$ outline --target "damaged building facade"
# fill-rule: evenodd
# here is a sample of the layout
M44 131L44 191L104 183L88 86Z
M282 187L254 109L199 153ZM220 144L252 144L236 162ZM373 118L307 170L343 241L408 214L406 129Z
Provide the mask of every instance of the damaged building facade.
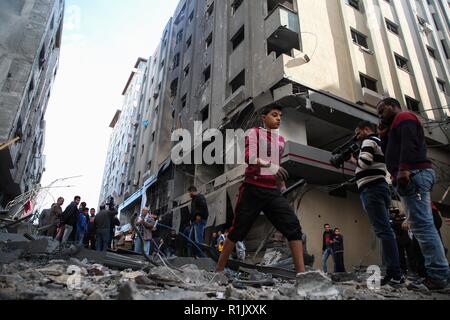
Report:
M58 69L63 24L64 6L64 0L5 0L0 2L0 149L0 208L5 207L10 200L40 183L42 174L45 169L45 158L43 154L46 124L44 118L54 79Z
M432 199L441 202L444 209L450 205L450 197L444 197L449 187L449 158L450 52L450 26L449 3L444 0L387 1L383 0L268 0L260 1L238 0L182 0L165 29L157 50L147 61L135 122L135 136L129 156L132 160L124 187L123 202L118 196L122 223L128 222L131 215L146 205L163 216L163 222L181 231L188 222L190 199L186 188L195 184L207 198L210 210L207 230L230 225L245 167L234 165L174 165L171 161L171 133L177 129L186 129L193 133L195 120L203 123L203 130L216 128L223 132L227 129L246 129L259 125L257 111L272 103L285 108L281 132L288 142L282 164L291 174L290 184L304 178L308 184L289 197L308 237L308 251L316 256L316 267L321 263L323 224L328 223L341 229L346 241L345 261L348 267L381 263L380 245L370 227L355 190L342 184L354 176L354 167L348 162L343 169L337 169L330 164L331 152L352 136L354 128L362 120L378 123L375 105L385 96L397 97L404 109L414 112L423 120L430 148L429 154L439 177ZM254 251L272 227L262 215L248 236L247 243L249 251ZM116 196L105 187L117 177L111 176L104 183L103 197ZM207 148L207 144L200 143L190 153ZM450 243L450 234L446 229L443 234L445 243ZM113 148L109 153L119 153Z

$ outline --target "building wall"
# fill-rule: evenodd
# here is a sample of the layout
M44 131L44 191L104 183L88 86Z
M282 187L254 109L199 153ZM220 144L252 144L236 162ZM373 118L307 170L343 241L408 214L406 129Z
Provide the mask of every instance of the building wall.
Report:
M23 0L19 1L5 0L0 5L0 81L0 144L14 139L21 132L23 140L2 152L3 168L10 168L9 172L4 172L4 181L9 180L9 185L0 187L0 192L3 196L3 205L12 198L40 183L45 164L45 157L43 153L45 138L45 123L44 118L54 79L57 73L63 23L64 1Z

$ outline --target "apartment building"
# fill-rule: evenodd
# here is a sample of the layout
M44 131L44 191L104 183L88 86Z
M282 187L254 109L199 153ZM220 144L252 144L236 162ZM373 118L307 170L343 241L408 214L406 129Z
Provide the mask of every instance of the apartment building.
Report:
M354 167L348 162L343 169L337 169L330 164L331 152L351 137L358 122L364 120L378 122L375 106L383 96L397 97L404 109L417 113L423 121L430 147L430 157L439 175L432 199L442 202L443 208L448 209L450 198L444 197L449 186L449 103L450 98L449 47L449 3L444 0L265 0L261 1L241 0L188 0L180 2L163 35L159 50L149 59L147 71L149 81L144 89L145 102L141 105L143 118L139 134L139 149L134 170L137 184L135 193L120 206L123 220L144 204L164 215L164 221L180 230L187 224L190 200L185 190L193 183L206 195L211 213L207 227L230 225L245 166L231 165L175 165L170 162L170 130L182 128L194 133L194 121L200 121L204 129L248 129L258 124L257 111L273 103L285 107L281 132L288 141L283 163L291 175L291 184L304 177L309 185L290 197L310 240L308 248L317 258L321 256L323 224L328 223L343 230L347 244L346 260L349 265L380 263L379 243L372 231L354 188L341 185L354 176ZM254 251L271 227L261 215L247 240L249 250ZM190 159L198 148L204 150L209 143L199 143L185 156ZM448 232L443 235L449 241ZM225 155L232 150L223 150Z
M134 161L136 145L136 131L139 126L139 107L142 100L142 87L145 80L145 76L147 65L147 60L142 58L138 58L122 93L123 99L123 104L120 110L116 111L110 125L113 130L110 139L101 190L100 199L99 203L109 203L112 197L116 203L120 204L130 195L132 182L132 178L130 174Z
M0 146L8 146L0 151L0 208L20 194L29 190L34 186L39 184L45 168L45 157L43 153L45 141L45 129L46 125L44 118L54 79L57 74L63 26L64 6L64 0L6 0L0 2L0 134Z

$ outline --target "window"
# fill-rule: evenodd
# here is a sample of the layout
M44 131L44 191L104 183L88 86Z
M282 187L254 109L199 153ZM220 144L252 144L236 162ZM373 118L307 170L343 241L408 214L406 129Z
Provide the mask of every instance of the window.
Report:
M241 86L245 86L245 70L243 70L240 74L233 79L230 83L231 88L232 92L233 93L238 90Z
M387 19L386 20L386 25L388 30L397 35L399 35L399 26L393 22Z
M428 25L428 22L423 18L419 16L417 16L418 21L420 25L424 27L427 23Z
M360 10L360 7L359 0L346 0L346 3L351 6L357 10Z
M231 6L232 8L232 14L235 14L237 10L241 5L243 2L243 0L234 0Z
M181 102L182 108L185 108L187 104L187 94L186 94L182 97Z
M210 34L205 41L206 42L206 46L207 50L211 45L213 40L213 35L211 32Z
M188 40L186 42L186 49L187 49L191 46L192 42L192 36L190 36Z
M441 91L445 93L447 93L446 86L445 82L442 80L438 78L437 79L438 86Z
M202 122L204 122L208 120L209 118L209 105L207 105L201 112L201 116Z
M447 59L450 59L449 53L447 47L447 46L444 40L441 40L442 47L445 55Z
M186 79L189 74L190 72L190 65L187 65L184 70L184 76Z
M174 56L173 65L173 69L175 69L179 66L180 62L180 53L178 53Z
M351 29L351 33L352 37L354 43L368 49L367 36L366 36L359 32L353 29Z
M214 11L214 2L212 2L208 9L207 8L206 15L208 18L211 17Z
M178 32L177 35L176 40L176 44L182 43L181 42L183 38L183 30L182 30Z
M155 132L153 132L152 135L152 142L151 140L152 144L155 140Z
M405 71L409 72L408 60L405 58L397 54L395 54L395 59L397 66Z
M211 66L208 66L204 71L203 73L204 77L204 82L206 82L210 79L211 75Z
M178 87L178 78L174 80L173 81L170 86L170 93L171 97L175 97L177 95Z
M420 102L410 97L406 96L405 97L408 110L418 113L420 112Z
M189 23L193 23L192 22L194 18L194 12L193 10L189 16Z
M245 37L245 26L242 26L237 33L233 36L231 40L232 44L232 49L233 51L244 41Z
M429 54L429 56L435 59L436 59L435 49L431 48L432 47L427 46L427 50Z
M365 88L369 89L375 92L378 92L377 85L377 80L374 79L362 74L360 74L360 79L362 87Z

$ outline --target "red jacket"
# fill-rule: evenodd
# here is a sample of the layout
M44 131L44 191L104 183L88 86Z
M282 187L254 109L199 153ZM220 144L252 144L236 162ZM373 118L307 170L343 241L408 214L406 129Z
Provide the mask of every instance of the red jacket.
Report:
M251 184L259 187L271 189L277 189L279 188L277 179L275 175L267 175L268 169L261 168L256 165L256 159L260 158L267 161L272 161L272 163L279 165L281 164L281 159L283 155L285 147L285 139L275 131L271 131L261 128L256 128L251 130L245 139L245 160L248 165L245 174L245 183ZM272 148L277 148L278 154L272 152Z

